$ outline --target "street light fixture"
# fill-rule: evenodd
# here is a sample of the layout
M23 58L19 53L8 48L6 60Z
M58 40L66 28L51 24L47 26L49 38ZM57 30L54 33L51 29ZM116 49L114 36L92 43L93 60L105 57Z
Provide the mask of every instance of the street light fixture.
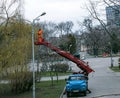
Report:
M33 98L35 98L35 69L34 60L35 62L34 55L34 24L36 20L37 20L42 16L46 14L44 11L43 13L34 19L33 18L32 27L32 56L33 68Z

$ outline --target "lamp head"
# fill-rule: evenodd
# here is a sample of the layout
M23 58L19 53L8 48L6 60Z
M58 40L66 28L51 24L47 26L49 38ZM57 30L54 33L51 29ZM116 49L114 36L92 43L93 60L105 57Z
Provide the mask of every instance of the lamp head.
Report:
M44 12L39 16L42 16L46 14L46 12Z

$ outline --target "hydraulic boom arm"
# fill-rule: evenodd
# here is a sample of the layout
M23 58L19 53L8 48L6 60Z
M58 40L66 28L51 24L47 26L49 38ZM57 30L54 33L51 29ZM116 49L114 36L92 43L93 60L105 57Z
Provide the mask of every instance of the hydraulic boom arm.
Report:
M78 67L82 70L88 74L92 72L93 72L95 71L91 69L87 63L75 57L69 53L62 50L56 47L51 45L50 43L46 42L43 40L41 41L35 42L35 45L42 45L46 46L60 55L64 57L77 64Z

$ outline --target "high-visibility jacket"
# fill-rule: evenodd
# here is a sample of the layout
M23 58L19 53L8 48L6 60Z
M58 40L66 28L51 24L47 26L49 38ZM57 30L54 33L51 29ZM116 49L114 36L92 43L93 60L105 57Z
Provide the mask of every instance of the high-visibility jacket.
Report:
M43 30L41 28L38 32L38 38L42 38Z
M42 36L43 32L43 30L41 28L38 32L38 42L42 42L43 40Z

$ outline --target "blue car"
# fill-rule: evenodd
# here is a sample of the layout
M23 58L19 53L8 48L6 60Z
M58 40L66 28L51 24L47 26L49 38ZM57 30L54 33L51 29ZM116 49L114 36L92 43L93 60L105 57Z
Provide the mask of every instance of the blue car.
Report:
M74 75L70 75L68 79L66 81L66 89L65 89L68 97L72 95L77 93L78 94L84 94L82 95L86 96L87 88L87 80L85 75L83 74L72 74Z

